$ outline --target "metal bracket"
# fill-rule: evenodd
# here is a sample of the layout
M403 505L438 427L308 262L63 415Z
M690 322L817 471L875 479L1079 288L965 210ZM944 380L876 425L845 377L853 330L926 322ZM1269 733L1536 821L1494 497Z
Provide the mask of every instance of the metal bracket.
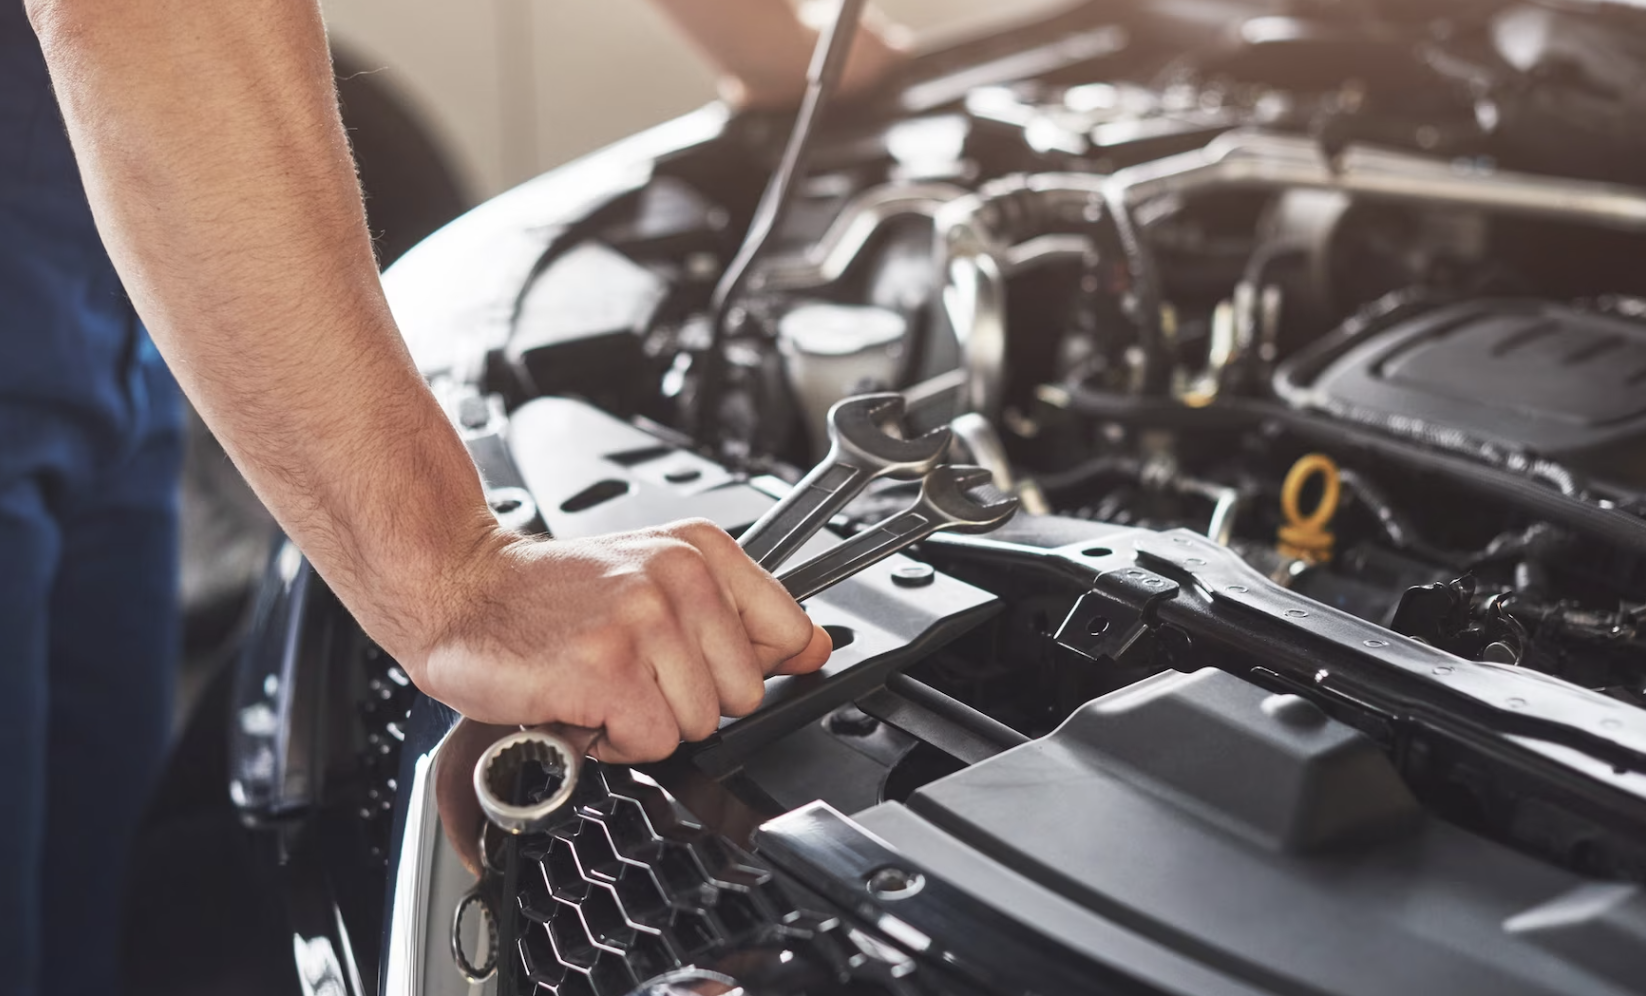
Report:
M1094 580L1093 589L1079 598L1060 626L1054 638L1059 645L1093 661L1109 661L1124 667L1145 664L1154 654L1153 634L1157 624L1155 609L1159 602L1176 597L1180 589L1178 582L1138 567L1122 567L1101 574Z

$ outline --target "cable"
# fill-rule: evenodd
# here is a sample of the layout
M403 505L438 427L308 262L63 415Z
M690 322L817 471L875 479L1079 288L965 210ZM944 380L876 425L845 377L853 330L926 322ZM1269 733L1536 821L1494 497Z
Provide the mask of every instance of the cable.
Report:
M820 34L807 74L808 84L782 157L762 195L740 248L723 273L711 297L711 337L698 398L694 437L711 444L718 440L717 412L724 379L724 348L732 305L741 294L756 260L763 253L775 232L779 230L791 207L795 182L804 173L817 123L842 77L866 0L841 0L835 16Z

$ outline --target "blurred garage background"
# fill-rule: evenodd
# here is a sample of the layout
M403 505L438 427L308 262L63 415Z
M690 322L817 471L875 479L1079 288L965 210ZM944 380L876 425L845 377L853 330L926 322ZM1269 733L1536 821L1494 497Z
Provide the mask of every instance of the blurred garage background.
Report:
M323 0L336 61L344 120L353 141L380 259L385 265L465 209L558 165L716 99L714 75L648 0ZM180 724L221 662L231 655L247 608L247 591L268 560L273 525L198 419L193 419L185 488L183 597L187 618ZM911 33L914 46L936 45L1070 4L1070 0L879 0L880 11ZM831 0L804 0L801 13L814 21L833 11Z
M409 103L450 156L463 191L480 200L577 156L698 106L715 96L712 75L647 0L323 0L334 43L355 64L382 77L380 82ZM992 24L1023 18L1045 9L1067 5L1065 0L880 0L879 8L926 43L954 33L971 34Z

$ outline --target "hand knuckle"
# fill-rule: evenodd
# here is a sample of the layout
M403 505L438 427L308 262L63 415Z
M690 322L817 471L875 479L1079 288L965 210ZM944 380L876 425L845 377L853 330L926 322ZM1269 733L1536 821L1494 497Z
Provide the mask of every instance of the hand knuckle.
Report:
M669 548L658 557L657 564L660 577L666 581L678 585L694 588L698 586L709 577L709 568L701 552L696 548L687 544L680 544Z
M727 715L735 717L745 716L757 710L764 698L764 684L758 677L751 674L744 679L733 683L721 703L723 709Z
M603 666L614 660L620 661L628 658L626 637L620 628L610 625L598 625L583 630L572 639L570 649L573 657L586 664Z
M725 536L724 532L712 521L701 517L694 517L678 521L676 525L676 531L683 537L693 541L714 541L716 535Z
M693 544L680 539L676 538L668 541L661 546L657 554L657 559L662 563L668 565L678 565L702 561L702 554Z
M669 757L679 745L681 732L676 724L664 722L649 723L644 729L641 741L641 748L649 759L660 760Z
M719 724L719 715L717 711L710 710L696 713L682 724L682 733L686 740L694 742L704 740L711 736L717 731Z
M666 593L652 580L642 580L629 585L621 594L618 605L613 608L625 624L633 626L653 625L669 613L669 603Z

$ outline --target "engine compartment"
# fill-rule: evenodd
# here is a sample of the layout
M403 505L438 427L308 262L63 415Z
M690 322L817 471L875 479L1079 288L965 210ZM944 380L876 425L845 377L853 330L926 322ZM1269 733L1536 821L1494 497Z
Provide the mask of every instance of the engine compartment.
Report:
M476 460L499 520L528 533L574 537L703 515L736 532L822 454L827 406L856 392L902 391L909 432L951 425L956 459L983 465L1028 513L990 537L939 536L807 604L836 641L836 657L816 679L773 679L763 708L658 766L609 773L560 828L507 843L492 885L503 950L494 984L507 993L629 992L649 966L760 964L761 992L1093 991L1097 979L1125 991L1637 992L1646 938L1646 334L1646 163L1631 128L1646 52L1621 11L1478 0L1446 10L1389 1L1230 9L1200 22L1163 3L1118 16L1088 4L1032 30L919 59L883 100L840 110L817 135L782 222L730 297L723 292L790 124L781 116L700 114L506 194L428 240L384 276L400 324ZM412 710L400 772L371 802L409 827L428 804L405 798L453 717ZM906 484L873 487L833 525L850 534L908 500ZM892 860L927 877L927 901L870 885ZM621 891L642 878L657 888L641 918ZM677 891L661 871L668 853L695 870ZM782 950L822 975L777 971ZM360 775L343 750L338 786Z
M953 421L968 459L983 463L1033 511L1149 528L1189 527L1213 536L1283 585L1467 657L1530 667L1643 704L1646 524L1640 494L1646 423L1646 286L1626 260L1646 247L1646 195L1619 159L1530 140L1551 106L1588 97L1526 78L1589 22L1543 8L1479 3L1441 25L1397 3L1251 17L1199 47L1167 51L1140 26L1092 31L1067 65L1027 79L945 90L942 78L906 87L898 107L858 108L821 137L785 222L734 302L717 314L712 297L760 185L725 158L729 143L769 157L777 120L739 120L713 145L659 160L645 183L559 232L516 295L504 342L490 348L478 385L513 405L543 394L569 393L684 435L733 474L793 476L821 454L823 412L837 398L870 389L907 392L913 429Z
M625 992L658 965L715 966L759 992L848 992L830 973L872 992L1024 991L1107 991L1107 983L1210 991L1384 992L1393 983L1492 993L1630 992L1643 943L1640 755L1646 731L1634 706L1512 664L1470 661L1280 586L1229 549L1191 529L1158 530L1049 515L1021 517L987 536L940 535L806 603L838 648L820 676L772 680L762 709L662 763L630 771L597 766L584 798L547 829L499 842L500 936L499 989L505 992ZM737 530L760 515L781 481L741 481L692 452L571 398L541 398L469 431L473 452L509 455L549 534L574 538L692 513ZM925 900L895 895L877 906L918 930L926 954L959 973L916 971L903 953L829 953L843 939L821 926L887 866L931 884ZM624 807L646 806L673 815L637 825ZM669 851L695 877L670 885ZM475 759L461 750L438 761L467 772ZM1019 949L1004 936L1031 925ZM883 922L859 905L853 922ZM1400 955L1368 965L1368 950Z

